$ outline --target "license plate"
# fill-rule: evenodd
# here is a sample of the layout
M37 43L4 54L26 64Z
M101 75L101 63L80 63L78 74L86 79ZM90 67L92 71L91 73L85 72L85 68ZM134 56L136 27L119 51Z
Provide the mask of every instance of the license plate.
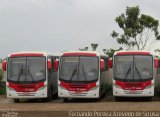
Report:
M29 95L29 92L23 92L24 95Z

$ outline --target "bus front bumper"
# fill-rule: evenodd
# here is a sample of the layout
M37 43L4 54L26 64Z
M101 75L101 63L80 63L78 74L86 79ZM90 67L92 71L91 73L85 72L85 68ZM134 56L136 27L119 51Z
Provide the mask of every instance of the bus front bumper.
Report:
M97 88L97 89L84 92L81 92L69 91L65 89L63 89L60 87L58 87L58 97L63 98L99 98L100 97L99 94L99 88Z
M154 87L148 88L149 89L139 90L124 90L120 88L114 87L113 85L113 96L126 97L150 97L154 96Z
M11 91L7 91L7 98L18 99L29 99L42 98L47 98L47 90L46 89L44 90L39 90L35 92L21 92Z

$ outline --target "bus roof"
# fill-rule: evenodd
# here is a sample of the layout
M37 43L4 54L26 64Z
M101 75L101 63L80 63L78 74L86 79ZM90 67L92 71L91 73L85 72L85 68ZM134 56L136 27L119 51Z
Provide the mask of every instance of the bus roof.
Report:
M138 51L118 51L113 54L115 55L150 55L152 54L148 51L140 51L136 50Z
M100 56L98 52L92 51L70 51L66 52L63 52L61 56Z
M10 54L9 57L19 57L32 56L49 56L47 55L56 56L60 56L56 54L52 54L42 51L44 52L36 51L24 51L22 52L18 52Z

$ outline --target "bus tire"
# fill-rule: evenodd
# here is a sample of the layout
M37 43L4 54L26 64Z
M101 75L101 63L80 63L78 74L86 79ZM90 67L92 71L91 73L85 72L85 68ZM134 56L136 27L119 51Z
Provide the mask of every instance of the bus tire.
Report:
M146 101L152 101L152 97L146 97Z
M102 99L100 98L95 98L94 101L96 102L98 102Z
M51 87L52 97L52 99L56 99L58 96L58 92L55 92L53 89L53 87Z
M18 99L13 99L14 103L19 103L21 101Z
M51 101L53 96L52 88L51 87L48 91L48 94L47 101Z
M51 87L49 90L48 88L47 97L42 99L43 102L48 102L52 100L52 92Z
M63 98L63 102L68 102L69 101L68 98Z
M120 97L115 96L115 100L116 102L120 101Z

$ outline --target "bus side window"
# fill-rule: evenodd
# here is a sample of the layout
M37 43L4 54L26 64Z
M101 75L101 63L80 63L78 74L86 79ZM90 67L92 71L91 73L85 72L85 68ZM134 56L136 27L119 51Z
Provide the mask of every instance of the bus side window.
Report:
M57 59L59 59L59 57L52 57L52 62L54 65L54 61ZM52 68L54 72L56 72L58 71L53 68L55 67ZM53 66L53 65L52 64L52 66Z
M108 68L107 63L107 58L100 58L104 60L104 64L105 66L103 71L107 71Z
M47 59L50 59L52 63L53 64L53 60L52 60L52 57L50 56L47 57ZM50 71L53 71L53 67L52 66ZM53 65L52 65L53 66Z
M55 57L52 57L52 64L53 62L52 66L52 70L55 72L56 71L53 66L54 62L56 59Z
M107 58L104 59L105 63L105 71L107 71L107 67L108 69L107 64Z
M104 60L104 64L105 66L104 71L108 71L108 67L107 62L108 62L108 58L100 58Z
M105 67L106 65L106 71L108 71L109 70L108 63L109 58L106 58Z

